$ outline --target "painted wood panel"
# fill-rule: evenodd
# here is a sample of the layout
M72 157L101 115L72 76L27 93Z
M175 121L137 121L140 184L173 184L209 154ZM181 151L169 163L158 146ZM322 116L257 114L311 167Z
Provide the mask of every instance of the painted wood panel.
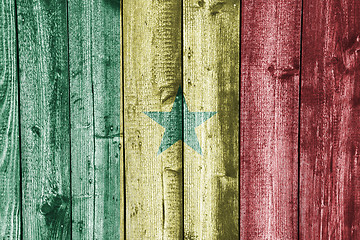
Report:
M360 239L359 223L360 213L359 126L360 29L360 3L355 0L265 0L160 0L156 1L128 0L53 0L2 0L0 7L0 38L3 43L0 54L0 238L5 239L299 239Z
M69 1L68 6L69 30L69 54L70 90L71 130L71 182L72 204L72 237L78 239L94 239L95 225L94 219L95 213L95 172L94 167L95 163L94 122L94 88L93 65L94 58L92 42L94 38L93 35L93 16L92 12L94 7L89 1Z
M359 89L360 63L358 54L360 50L360 2L347 0L313 1L304 0L304 11L301 95L301 140L300 145L301 153L300 212L300 239L360 239L360 188L359 150L360 146L359 125Z
M126 197L126 239L182 239L183 230L182 201L182 147L181 140L164 151L160 148L165 129L144 112L171 112L181 81L181 0L146 1L136 0L123 2L124 62L124 121ZM176 110L181 112L181 107Z
M69 30L70 84L71 118L71 157L72 173L71 177L72 183L72 238L77 239L120 239L120 197L121 188L120 183L120 165L123 157L120 151L120 125L121 71L120 55L121 51L120 40L120 5L111 1L84 1L68 0Z
M70 183L69 102L68 52L67 29L67 14L66 2L58 0L50 1L34 0L36 1L17 0L17 8L19 51L20 102L21 155L22 175L22 239L69 239L71 234L71 218L70 214L71 206Z
M190 112L217 112L209 120L205 115L196 119L202 123L195 130L200 146L201 154L185 144L184 150L184 239L239 239L239 104L240 28L240 0L218 1L206 1L184 0L183 29L184 92L186 102ZM184 123L184 131L191 131L194 126Z
M14 1L1 0L0 27L0 38L2 41L2 46L0 50L0 67L1 71L0 80L0 223L0 239L19 239L21 228L21 205L20 182L19 133L18 94L17 50L15 8Z
M92 62L99 67L93 67L94 91L95 151L95 227L94 239L120 239L120 184L120 146L120 98L122 97L121 88L121 69L120 56L121 52L120 39L120 7L117 1L97 1L92 12L97 13L94 17L95 21L94 29L93 54L98 58Z
M241 217L240 227L241 239L297 239L298 218L297 214L298 206L297 202L298 180L298 122L299 102L299 81L301 0L293 1L288 0L276 1L251 0L242 2L241 65L241 143L241 165L240 169L241 183L240 191L241 201L240 207Z
M120 126L119 130L120 134L120 141L119 146L120 150L119 154L120 176L120 216L120 240L126 240L125 234L126 230L125 226L126 214L126 208L125 204L126 200L125 181L125 154L124 147L125 143L124 138L124 111L125 113L124 104L124 62L123 58L124 48L123 43L124 43L123 20L123 1L121 0L120 7L120 42L121 46L120 55L121 73L120 90L121 94L120 101Z

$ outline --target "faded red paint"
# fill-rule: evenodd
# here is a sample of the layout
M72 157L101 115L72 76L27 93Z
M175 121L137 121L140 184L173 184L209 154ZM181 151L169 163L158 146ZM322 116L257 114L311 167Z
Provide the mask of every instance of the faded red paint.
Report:
M299 83L301 0L249 0L242 2L241 82L241 157L240 230L240 238L252 240L263 239L297 239L298 218L297 218L298 168L298 137Z
M359 167L360 141L360 114L359 109L360 89L359 52L360 46L360 0L336 0L322 1L304 0L303 19L303 35L301 100L300 157L301 166L300 195L300 239L306 240L311 239L355 239L360 239L360 171Z

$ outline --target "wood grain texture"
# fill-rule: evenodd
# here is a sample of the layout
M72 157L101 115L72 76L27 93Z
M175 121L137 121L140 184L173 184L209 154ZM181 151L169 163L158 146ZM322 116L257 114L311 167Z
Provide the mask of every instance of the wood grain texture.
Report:
M68 1L68 7L69 29L69 59L70 81L71 130L71 181L72 203L72 237L78 239L94 239L95 225L94 219L95 211L95 188L94 184L95 178L94 162L95 154L94 131L94 103L93 86L94 82L93 73L93 66L98 67L96 64L92 65L93 59L93 48L92 44L93 38L93 31L92 15L93 5L88 1Z
M120 196L120 180L120 147L120 98L122 97L121 88L121 71L120 56L121 52L120 39L120 6L117 1L97 1L93 8L94 18L94 28L93 55L98 57L93 59L93 70L95 138L95 228L94 239L107 239L111 240L120 238Z
M297 239L297 229L298 153L298 119L300 39L301 1L277 0L251 0L242 2L241 87L241 165L240 204L241 218L240 225L241 239Z
M120 189L120 164L122 160L122 154L120 154L120 124L121 72L120 55L121 51L120 40L120 4L115 1L85 1L69 0L68 5L69 13L70 81L71 120L72 198L72 218L73 222L72 235L73 239L120 239Z
M0 224L0 239L19 239L21 229L20 225L21 221L20 205L21 200L20 195L20 169L19 146L19 127L18 104L18 74L17 70L16 33L15 10L14 1L1 0L0 27L0 38L2 42L0 53L0 67L1 71L0 80Z
M124 137L124 111L125 113L124 106L124 76L123 43L124 39L123 24L123 0L121 0L120 5L120 32L121 50L120 55L121 71L120 90L121 94L120 101L120 126L119 130L120 134L120 141L119 146L120 150L119 154L120 176L119 174L120 180L120 219L120 240L124 240L126 239L125 235L126 231L125 226L126 215L125 209L126 211L125 201L126 196L125 185L126 185L125 180L125 153L124 148L125 150L124 144L125 146Z
M124 134L125 146L126 201L126 239L182 239L182 227L183 223L182 208L182 144L180 140L157 157L157 153L164 133L164 128L144 114L145 111L162 111L169 112L172 107L176 94L181 82L181 0L146 1L140 0L124 1L124 93L125 99L124 106L125 130Z
M69 101L68 59L66 1L57 0L52 1L38 0L32 1L18 0L17 5L20 77L20 100L22 175L22 205L23 239L70 239L71 231L70 232L71 222L70 211L71 207L70 184Z
M183 40L184 58L184 94L190 112L217 112L217 114L195 129L202 151L201 155L186 145L184 149L184 239L194 240L199 239L239 239L239 92L240 4L240 0L210 1L184 0L184 35ZM185 130L190 127L185 125Z
M360 90L359 86L360 68L360 60L359 56L360 46L360 1L347 0L312 1L304 0L303 47L301 97L301 159L300 206L300 239L360 239L360 186L359 151L360 147L359 120L360 112L359 108Z

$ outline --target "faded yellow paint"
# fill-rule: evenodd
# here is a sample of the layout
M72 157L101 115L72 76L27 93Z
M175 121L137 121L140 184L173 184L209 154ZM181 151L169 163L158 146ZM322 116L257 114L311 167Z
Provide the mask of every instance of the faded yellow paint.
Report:
M182 209L183 204L182 197L182 142L178 142L157 157L158 149L165 129L145 115L145 111L170 111L181 80L181 0L151 1L135 0L124 2L124 88L125 160L126 194L126 239L182 239L182 226L183 222Z
M188 147L184 147L184 229L185 239L239 239L239 122L239 65L240 1L208 1L184 0L184 40L183 44L184 54L184 93L190 111L217 111L216 115L200 126L196 130L202 150L203 156Z

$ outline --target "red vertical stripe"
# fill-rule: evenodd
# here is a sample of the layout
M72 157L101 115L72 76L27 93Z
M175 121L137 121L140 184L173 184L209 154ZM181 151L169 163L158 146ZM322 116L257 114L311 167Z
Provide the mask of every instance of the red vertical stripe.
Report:
M242 3L241 87L241 192L240 196L241 208L240 231L241 239L297 239L297 233L298 150L299 74L301 18L301 0L249 0Z
M360 41L357 37L360 33L360 1L336 0L322 1L304 0L302 80L301 91L301 142L300 149L301 155L300 208L300 239L360 239L359 225L360 221L360 176L359 165L360 143L359 105L360 89L359 59Z

